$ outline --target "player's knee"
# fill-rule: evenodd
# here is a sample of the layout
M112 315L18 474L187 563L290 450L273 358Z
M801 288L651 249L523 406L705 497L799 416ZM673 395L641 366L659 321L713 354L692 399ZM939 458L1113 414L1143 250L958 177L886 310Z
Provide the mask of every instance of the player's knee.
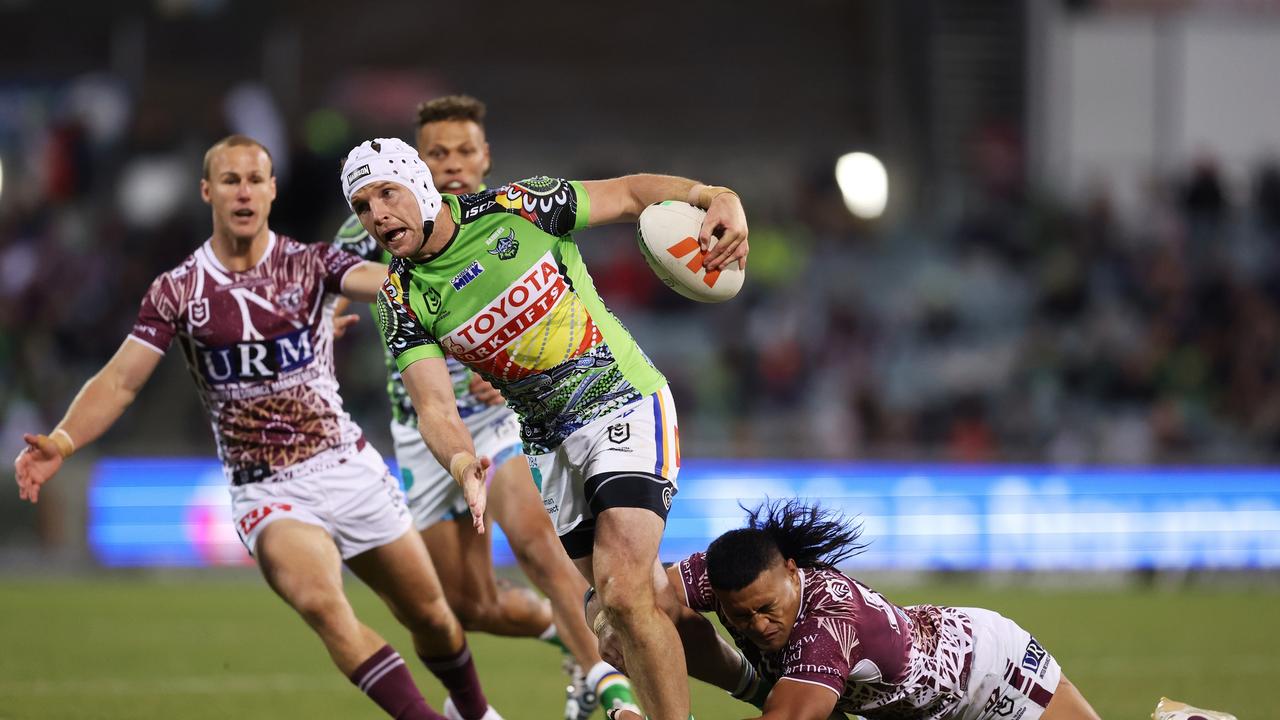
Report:
M526 542L514 543L512 548L513 554L519 566L525 570L526 574L541 576L538 578L529 577L533 580L546 579L551 573L547 567L553 559L563 554L563 550L557 537L552 532L547 532L544 537L535 535Z
M413 634L431 637L437 637L453 634L461 621L461 617L456 614L441 597L437 600L417 603L402 614L404 623Z
M655 610L656 604L651 579L646 573L613 573L601 578L597 576L597 588L604 610L610 622L616 626L627 626L640 617Z
M298 591L290 599L290 603L309 625L325 635L339 632L346 627L354 616L345 598L339 593L333 593L326 589L313 588Z
M483 631L487 628L489 619L493 613L493 608L486 603L480 602L469 602L464 600L451 607L463 629L467 631Z

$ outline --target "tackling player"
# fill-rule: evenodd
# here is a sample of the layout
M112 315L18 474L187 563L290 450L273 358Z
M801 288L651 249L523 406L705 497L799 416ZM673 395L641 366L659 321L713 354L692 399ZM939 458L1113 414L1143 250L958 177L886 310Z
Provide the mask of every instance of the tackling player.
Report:
M65 458L102 435L135 399L176 336L209 416L230 489L235 528L273 590L299 614L319 636L337 668L393 718L421 720L499 718L486 701L462 629L447 604L425 548L413 530L399 485L343 409L333 368L331 312L338 292L358 301L372 301L385 277L384 268L325 245L305 245L270 231L267 221L277 191L271 158L260 142L235 134L214 144L205 155L200 195L212 208L213 235L180 265L156 278L143 301L135 326L112 359L79 392L61 422L47 435L24 435L28 445L14 462L21 497L36 503L41 486L57 473ZM443 717L428 706L399 654L354 615L341 586L343 562L382 597L412 636L419 657L450 692Z
M719 236L703 262L711 271L747 257L747 225L741 203L732 191L671 177L644 174L588 183L536 178L470 195L441 197L415 151L396 139L363 142L348 155L341 176L344 193L368 233L395 257L378 303L381 324L419 418L419 429L432 453L463 489L477 529L481 530L488 497L480 473L490 461L477 456L470 436L459 417L444 355L456 357L497 387L520 416L524 451L563 546L598 592L630 664L631 678L645 710L656 720L684 720L689 710L685 664L674 625L658 604L658 597L674 592L656 558L680 463L674 409L665 380L599 299L570 233L609 222L634 222L647 205L664 200L687 200L709 211L699 239L705 249Z
M1098 720L1097 714L1063 674L1055 658L1021 627L996 613L982 609L921 605L906 607L895 606L877 592L835 569L838 563L861 550L860 530L846 519L794 500L767 504L750 513L746 528L731 531L714 540L705 553L696 553L668 569L670 580L682 588L684 601L692 610L715 613L772 689L764 703L761 719L822 720L847 713L912 720ZM611 716L619 720L639 720L623 711Z
M580 602L588 586L561 548L522 453L518 419L492 386L454 359L447 360L459 414L480 454L491 458L495 468L490 482L488 514L504 529L519 565L531 582L550 598L550 604L524 588L499 585L494 575L490 541L466 522L469 512L460 487L431 454L417 429L418 419L390 351L386 351L392 412L391 431L412 514L437 569L448 602L465 629L507 636L558 639L569 649L582 671L575 666L565 715L568 720L586 720L598 705L606 707L635 704L627 679L600 658L594 638L583 617ZM435 184L446 194L463 195L480 191L491 164L484 128L485 105L466 95L441 97L422 104L418 110L416 137L418 153L428 166ZM389 263L393 257L373 240L354 214L342 225L333 243L372 262Z

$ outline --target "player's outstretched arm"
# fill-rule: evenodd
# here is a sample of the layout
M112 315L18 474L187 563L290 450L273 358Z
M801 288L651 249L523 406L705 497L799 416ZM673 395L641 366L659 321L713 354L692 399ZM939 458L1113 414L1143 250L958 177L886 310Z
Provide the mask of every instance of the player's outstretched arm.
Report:
M774 686L767 699L760 720L828 720L833 714L839 697L833 690L825 686L804 682L794 681L784 677Z
M47 435L23 434L27 445L15 460L15 473L21 499L37 502L41 486L58 472L64 459L77 449L95 440L111 426L131 403L163 357L160 353L137 342L126 340L107 364L85 384L72 402L62 421Z
M476 458L473 441L458 413L453 386L443 357L428 357L413 362L400 371L408 393L418 415L420 434L438 462L449 470L456 482L461 486L473 516L473 524L479 534L484 532L483 518L487 502L485 481L491 462L487 457Z
M732 645L718 634L713 624L703 615L690 607L682 589L683 582L680 576L680 563L666 567L667 584L659 594L659 606L673 621L680 637L690 676L719 688L745 701L759 703L746 694L759 685L747 679L756 677L754 671L743 666L749 661ZM584 608L587 621L598 639L599 651L603 659L624 672L626 666L620 643L604 612L598 594L591 592Z
M375 301L388 275L388 266L382 263L366 261L349 270L342 278L342 296L350 301L364 303L371 303Z
M737 194L727 188L706 185L681 177L646 174L640 174L605 180L582 182L590 200L588 226L624 222L635 222L646 206L666 200L681 200L708 211L699 235L699 242L706 255L703 265L710 270L719 270L736 260L745 269L748 252L748 227L743 207Z

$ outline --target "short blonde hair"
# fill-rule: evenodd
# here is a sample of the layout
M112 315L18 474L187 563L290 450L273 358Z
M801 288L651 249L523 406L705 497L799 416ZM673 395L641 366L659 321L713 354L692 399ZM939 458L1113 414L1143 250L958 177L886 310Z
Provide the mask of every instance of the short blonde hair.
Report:
M210 179L211 160L216 152L228 147L246 146L257 147L267 156L271 166L271 174L274 175L274 162L269 150L259 142L252 138L241 134L233 134L222 139L215 143L206 151L203 161L203 179Z

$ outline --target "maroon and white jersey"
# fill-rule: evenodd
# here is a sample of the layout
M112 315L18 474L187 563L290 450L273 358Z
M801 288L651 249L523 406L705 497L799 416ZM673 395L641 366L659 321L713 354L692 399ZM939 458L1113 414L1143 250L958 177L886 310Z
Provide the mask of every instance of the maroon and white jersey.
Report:
M969 616L953 608L927 605L896 607L877 592L834 570L801 569L801 603L788 644L778 652L764 653L730 626L710 586L704 553L696 553L679 564L687 605L698 612L716 612L738 645L766 679L773 683L783 678L823 686L837 694L836 711L859 714L871 720L938 720L949 717L965 697L972 657L973 639Z
M307 245L273 233L260 263L245 272L228 271L217 259L208 240L178 266L156 278L144 299L129 338L164 354L176 335L210 418L221 459L229 477L240 482L267 479L282 469L329 449L354 444L362 433L343 409L334 370L332 312L344 275L363 260L326 244Z

